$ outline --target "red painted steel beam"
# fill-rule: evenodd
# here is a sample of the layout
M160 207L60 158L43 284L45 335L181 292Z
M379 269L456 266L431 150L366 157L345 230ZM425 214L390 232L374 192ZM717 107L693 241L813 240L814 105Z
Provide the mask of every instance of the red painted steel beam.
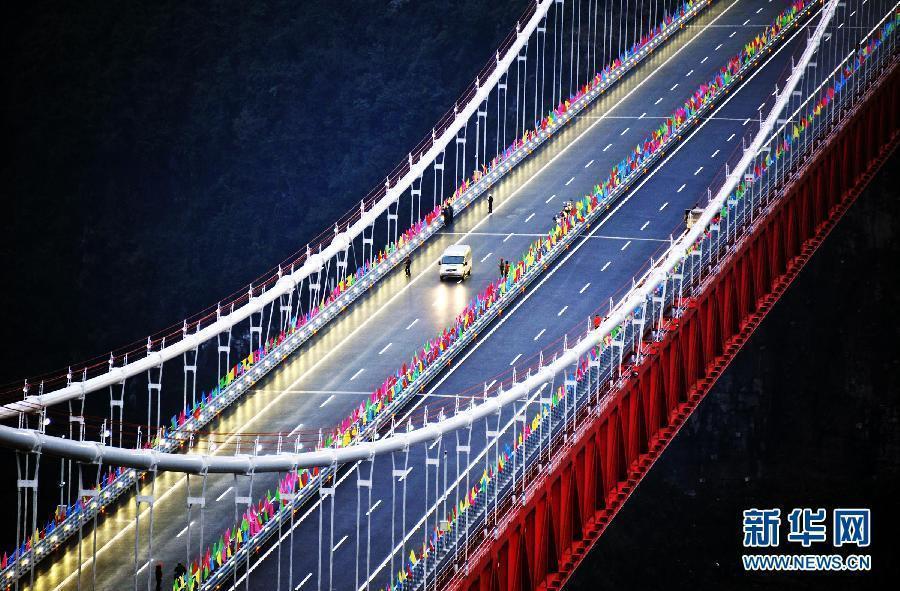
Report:
M645 475L799 271L900 142L900 68L893 67L845 120L842 128L784 190L782 199L739 243L717 274L709 278L679 318L668 320L663 339L650 345L642 363L629 368L630 376L610 397L609 402L580 426L566 444L569 449L538 474L524 503L509 511L497 525L496 534L476 547L465 567L444 586L461 591L523 591L561 588Z

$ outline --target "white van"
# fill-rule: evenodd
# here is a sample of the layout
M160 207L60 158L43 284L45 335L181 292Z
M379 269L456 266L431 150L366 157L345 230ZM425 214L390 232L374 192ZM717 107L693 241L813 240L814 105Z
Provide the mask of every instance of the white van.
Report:
M471 275L472 269L472 250L470 246L466 245L452 245L447 248L442 255L439 264L439 269L440 279L442 280L446 277L453 277L464 279Z

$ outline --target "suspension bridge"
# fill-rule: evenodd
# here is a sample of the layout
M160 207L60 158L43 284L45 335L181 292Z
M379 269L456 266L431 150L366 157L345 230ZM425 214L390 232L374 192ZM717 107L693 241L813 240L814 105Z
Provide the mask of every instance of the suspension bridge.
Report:
M376 189L296 254L228 298L135 344L4 388L0 402L0 445L15 451L17 501L14 545L1 549L0 584L9 589L156 589L159 564L163 589L560 589L764 315L894 148L898 139L897 4L886 1L658 1L540 0L531 4L453 107ZM467 280L439 282L437 260L454 243L472 247L474 270ZM136 392L147 408L128 408L127 394Z

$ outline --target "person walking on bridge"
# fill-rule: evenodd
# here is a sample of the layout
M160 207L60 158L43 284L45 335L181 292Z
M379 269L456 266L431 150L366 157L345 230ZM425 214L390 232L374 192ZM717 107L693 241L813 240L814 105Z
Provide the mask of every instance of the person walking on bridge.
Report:
M506 264L503 258L501 257L499 261L499 278L502 279L505 277Z
M405 276L408 278L412 277L411 276L411 257L412 256L408 255L407 256L404 263L405 272Z
M487 200L488 206L488 215L491 215L493 211L493 201L494 201L492 193L489 193L488 196Z
M163 572L161 563L157 563L155 567L155 587L156 591L161 591L162 586L162 582Z

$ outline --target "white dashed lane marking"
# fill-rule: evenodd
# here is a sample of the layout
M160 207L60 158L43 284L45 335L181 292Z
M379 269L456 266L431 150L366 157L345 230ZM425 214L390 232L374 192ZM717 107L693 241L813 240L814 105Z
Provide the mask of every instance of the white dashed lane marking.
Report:
M533 339L535 341L536 341L545 333L546 329L542 329Z
M662 97L661 97L657 99L654 104L655 105L659 104L663 99Z
M630 129L630 126L629 128L625 128L620 134L620 136L622 136L626 134Z
M522 357L522 353L520 353L508 364L511 366L515 364L518 359Z
M326 405L332 400L334 399L335 395L331 394L326 400L320 404L320 408L324 407Z
M649 225L649 221L645 221L645 223L641 226L640 230L642 231Z
M580 289L579 294L583 294L585 290L589 289L588 288L591 284L592 283L588 282Z
M633 241L629 240L621 247L620 251L624 251L631 243Z
M701 166L695 171L694 176L696 176L702 171L704 167L702 166Z
M609 266L611 263L611 261L607 261L601 269L601 272L605 271Z
M603 150L603 152L607 151L611 146L612 148L612 144L611 143L607 145Z
M566 186L570 185L574 180L575 177L573 175L565 184Z
M669 202L665 202L660 206L659 211L662 211L667 207L668 203Z
M591 166L594 162L594 160L592 159L586 164L585 164L584 168L587 168Z
M352 381L356 379L359 375L365 371L365 368L361 368L355 373L353 375L350 379L350 381Z
M558 317L565 313L565 312L568 308L568 304L561 309L560 310L557 315Z
M679 193L683 191L686 186L686 184L682 184L677 191L677 193Z
M726 141L730 141L729 142L735 137L735 134L733 132Z
M385 352L392 346L392 342L390 342L382 348L379 352L378 354L381 355Z
M482 263L483 263L494 253L490 252L486 255L479 261Z
M556 194L553 195L551 195L546 201L545 199L545 204L547 204L556 197Z
M535 213L533 212L525 219L525 223L529 222L535 215Z
M406 328L406 330L409 330L420 320L417 318L411 322Z
M719 154L720 150L718 149L709 157L714 158Z

